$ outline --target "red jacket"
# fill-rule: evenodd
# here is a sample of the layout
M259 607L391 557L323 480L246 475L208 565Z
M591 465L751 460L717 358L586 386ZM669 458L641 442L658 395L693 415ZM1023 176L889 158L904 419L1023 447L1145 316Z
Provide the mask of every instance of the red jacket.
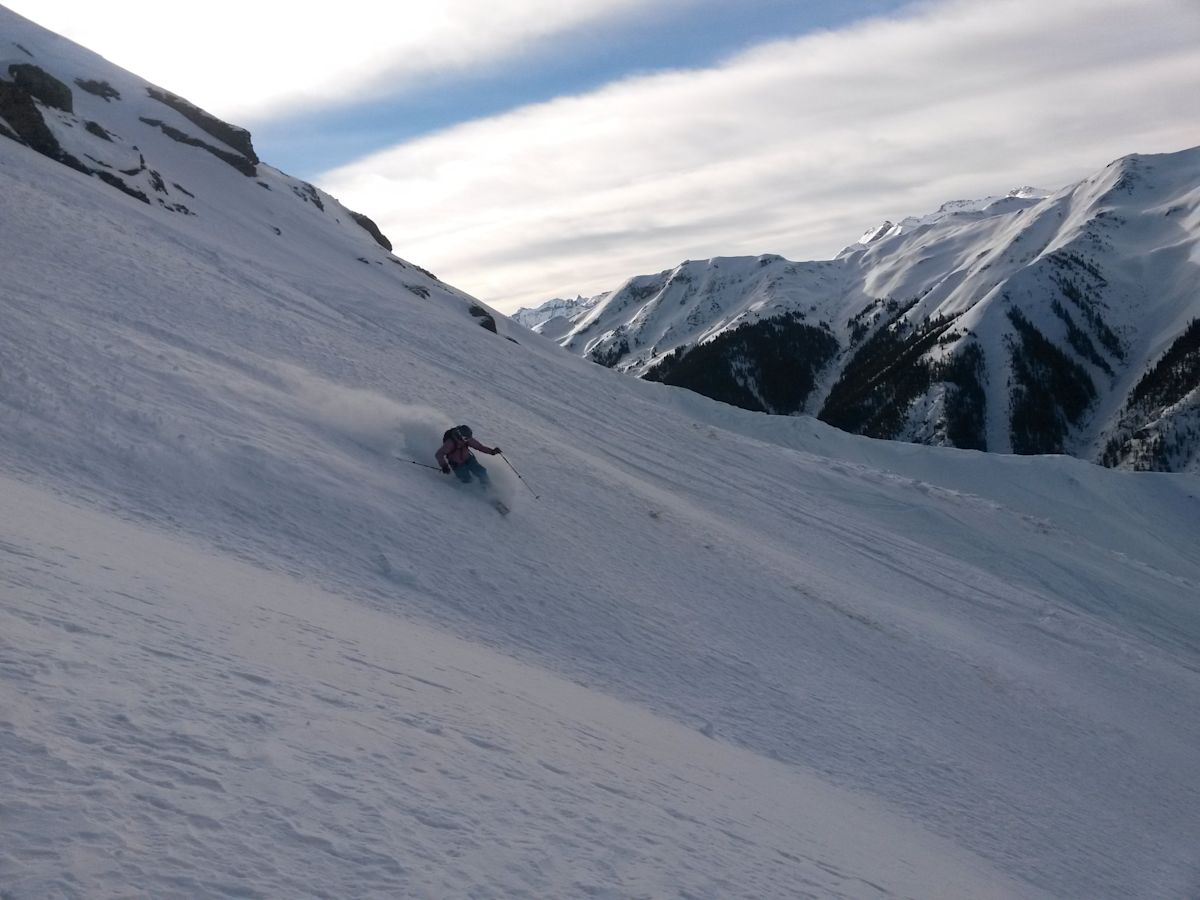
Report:
M494 448L490 448L483 445L473 437L464 441L452 437L444 442L435 455L440 468L448 463L452 468L456 468L466 463L471 457L471 448L493 456L498 451Z

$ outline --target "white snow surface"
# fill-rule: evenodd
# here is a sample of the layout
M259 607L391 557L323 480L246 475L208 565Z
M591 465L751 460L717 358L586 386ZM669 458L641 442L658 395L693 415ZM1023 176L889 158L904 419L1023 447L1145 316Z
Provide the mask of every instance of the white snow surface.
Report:
M512 341L476 326L460 293L393 264L361 229L344 227L285 191L267 191L200 151L175 161L196 196L191 217L141 202L0 138L0 835L0 897L186 897L1191 898L1200 891L1200 478L1107 471L1070 458L1007 457L858 439L804 417L765 417L596 367L515 326ZM443 428L462 420L506 456L482 458L513 511L502 518L475 491L398 457L429 463ZM21 45L115 79L99 59L28 30Z

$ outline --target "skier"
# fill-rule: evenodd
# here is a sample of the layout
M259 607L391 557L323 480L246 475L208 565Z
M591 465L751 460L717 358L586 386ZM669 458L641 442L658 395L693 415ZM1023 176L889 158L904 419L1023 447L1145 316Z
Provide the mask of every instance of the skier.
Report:
M484 488L489 487L489 478L486 468L481 465L470 450L474 449L490 455L496 455L501 453L500 447L488 448L475 439L469 426L461 425L446 431L443 437L443 444L437 451L435 456L443 474L453 473L464 483L470 483L474 474Z

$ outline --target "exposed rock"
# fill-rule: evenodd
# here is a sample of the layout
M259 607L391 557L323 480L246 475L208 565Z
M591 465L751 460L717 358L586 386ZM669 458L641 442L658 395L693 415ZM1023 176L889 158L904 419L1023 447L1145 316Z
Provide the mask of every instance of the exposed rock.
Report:
M325 207L315 187L308 183L303 183L299 185L293 185L293 192L304 201L312 203L323 212ZM269 187L268 185L263 185Z
M74 83L83 90L89 93L100 97L106 101L113 99L121 100L120 93L107 82L101 80L81 79L77 78Z
M38 152L54 159L62 161L63 152L57 140L46 124L30 92L17 83L0 80L0 118L4 119L16 133L19 139Z
M139 200L144 203L149 204L150 200L144 193L126 184L123 180L108 172L96 170L90 170L85 168L81 170L86 173L94 175L107 183L111 186L134 198Z
M138 166L127 169L120 170L123 175L134 176L139 174L146 169L146 164L144 155L139 152L139 162Z
M470 314L480 320L479 324L486 329L493 333L497 333L497 328L495 318L486 310L477 304L472 304L469 308Z
M85 129L90 133L99 138L108 142L112 142L112 137L110 133L100 125L92 120L85 123Z
M237 154L228 152L189 135L159 120L144 117L140 117L141 121L154 127L158 127L163 133L174 140L187 145L199 147L214 155L249 178L257 174L257 158L253 161Z
M382 233L378 227L371 219L364 215L353 211L349 211L352 218L374 238L377 243L387 251L392 252L393 246L390 241Z
M109 185L142 202L149 204L151 200L141 191L132 187L115 174L104 170L91 168L64 150L46 123L36 103L28 71L21 82L0 80L0 119L7 121L16 134L12 134L8 129L0 129L0 133L13 137L43 155L87 175L97 177ZM92 134L110 141L109 133L96 123L88 122L85 128ZM145 169L145 159L141 157L138 168L124 171L125 175L136 175ZM56 79L50 79L64 88L69 95L70 91ZM46 85L33 84L40 92ZM163 181L157 177L156 190ZM174 211L188 212L185 207ZM10 70L20 68L14 65ZM106 167L107 163L98 163Z
M225 122L176 95L153 87L148 87L147 91L150 97L175 110L212 137L216 138L240 153L250 164L255 165L260 161L252 145L250 132L245 129Z
M56 108L68 113L73 113L73 98L69 87L37 66L29 63L10 64L8 71L16 86L46 105Z

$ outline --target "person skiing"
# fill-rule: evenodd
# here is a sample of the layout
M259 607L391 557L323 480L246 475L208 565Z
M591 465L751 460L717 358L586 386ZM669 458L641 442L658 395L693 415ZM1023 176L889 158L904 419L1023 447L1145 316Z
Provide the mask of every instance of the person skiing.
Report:
M471 451L473 449L491 455L501 454L501 450L497 447L491 448L487 447L474 438L470 426L460 425L446 431L443 437L443 444L437 451L435 456L443 474L453 473L464 483L470 483L474 475L485 488L489 485L489 478L486 468L481 465Z

